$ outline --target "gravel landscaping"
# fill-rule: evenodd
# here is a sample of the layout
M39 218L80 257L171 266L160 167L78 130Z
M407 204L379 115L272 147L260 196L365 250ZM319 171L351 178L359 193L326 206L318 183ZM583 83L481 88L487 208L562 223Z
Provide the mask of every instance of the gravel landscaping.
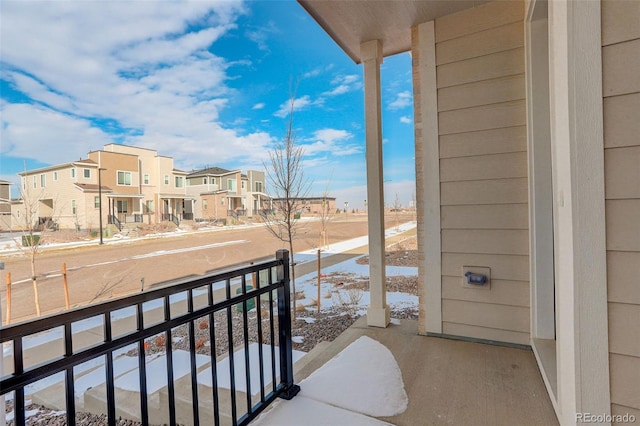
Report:
M296 315L297 319L293 323L292 335L296 338L292 349L309 352L321 341L332 341L355 322L361 314L347 305L334 304L332 308L324 309L319 313L314 309L308 308ZM388 266L417 266L416 238L412 237L387 248L386 261ZM355 274L335 272L324 277L324 281L338 287L352 289L361 293L368 289L368 279ZM65 425L64 412L55 411L31 404L26 408L34 412L28 419L27 425ZM227 330L227 311L214 314L215 351L217 357L229 351L229 338ZM197 353L207 355L211 353L209 322L208 318L203 318L195 322L195 347ZM417 276L395 276L387 278L387 291L398 292L417 295ZM173 349L189 350L190 345L187 325L173 329L171 337ZM144 352L148 355L166 351L166 339L163 333L147 340ZM261 301L261 320L263 343L268 344L271 340L270 326L268 314L268 301ZM247 313L248 333L249 341L258 342L258 314L255 308ZM77 413L77 425L106 425L106 416ZM417 319L418 306L392 310L390 317L400 319ZM241 346L245 339L242 327L233 327L233 347ZM234 307L231 311L232 323L243 324L243 311ZM139 421L119 420L116 424L120 426L139 425ZM6 413L13 412L11 401L7 401ZM358 264L368 264L367 256L358 259ZM132 348L127 355L137 355L137 348ZM277 316L274 325L277 335ZM11 420L6 424L13 425Z

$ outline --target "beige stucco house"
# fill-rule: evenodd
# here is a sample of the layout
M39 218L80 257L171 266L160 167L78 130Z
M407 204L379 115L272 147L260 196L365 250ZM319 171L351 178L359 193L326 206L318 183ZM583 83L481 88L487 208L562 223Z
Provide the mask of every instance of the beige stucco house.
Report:
M390 319L386 302L384 263L382 140L380 66L386 56L409 51L413 62L418 229L420 260L420 333L532 348L560 424L576 424L585 413L602 415L605 424L626 414L640 418L640 140L640 2L635 0L575 1L560 0L494 1L439 0L409 1L298 1L353 60L364 65L371 299L368 315L369 326L386 327ZM467 283L466 271L488 277L484 285Z
M11 228L11 182L3 180L0 180L0 231L5 231Z
M194 213L195 219L204 219L208 220L225 218L229 216L243 216L252 217L260 212L269 199L265 192L265 175L264 171L248 170L246 174L238 170L228 170L218 167L208 167L208 168L191 172L187 176L187 194L194 198Z
M177 222L186 219L192 219L192 198L186 194L186 172L175 169L172 158L158 155L156 151L147 149L109 143L101 150L89 152L87 159L18 173L21 177L21 200L12 204L12 226L16 229L24 228L24 220L28 215L33 223L51 217L58 227L64 229L98 229L100 221L100 206L102 206L102 221L105 226L110 222L119 226L128 223L157 223L170 220ZM28 209L30 214L24 214Z

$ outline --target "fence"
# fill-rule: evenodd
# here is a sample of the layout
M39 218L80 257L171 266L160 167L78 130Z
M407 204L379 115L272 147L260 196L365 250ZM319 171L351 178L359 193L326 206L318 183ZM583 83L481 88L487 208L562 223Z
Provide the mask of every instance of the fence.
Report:
M279 249L275 260L206 276L176 282L171 285L120 299L2 328L0 343L12 352L12 370L0 380L0 394L13 399L15 425L24 425L26 421L25 396L30 396L34 385L58 375L64 378L48 387L59 387L67 425L76 425L79 404L86 410L92 394L103 392L105 413L108 425L115 425L118 418L129 418L143 423L246 425L279 396L290 400L300 389L293 382L293 371L289 275L289 252ZM89 375L87 364L104 370L104 383L85 390L81 381ZM132 385L121 376L123 359L136 366L125 374L136 379ZM34 365L33 356L45 353L52 358ZM60 354L44 349L47 344L60 347ZM186 341L177 339L180 330L186 330ZM100 335L95 342L87 342L87 336ZM161 389L157 385L159 376L165 378ZM189 370L182 375L180 368L187 364ZM188 348L183 352L176 348L182 343ZM256 308L249 312L252 300Z

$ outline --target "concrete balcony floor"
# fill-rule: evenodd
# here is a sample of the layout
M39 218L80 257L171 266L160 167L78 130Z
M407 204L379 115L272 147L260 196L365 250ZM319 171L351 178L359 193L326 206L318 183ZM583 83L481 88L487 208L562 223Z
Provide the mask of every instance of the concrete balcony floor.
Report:
M469 425L558 425L556 416L531 350L522 349L417 335L417 321L403 321L398 325L392 324L386 329L367 327L366 317L362 317L331 344L324 344L311 352L296 367L295 382L299 383L361 336L366 336L378 341L389 349L399 365L409 401L407 410L398 415L378 419L392 424L409 426L446 424Z

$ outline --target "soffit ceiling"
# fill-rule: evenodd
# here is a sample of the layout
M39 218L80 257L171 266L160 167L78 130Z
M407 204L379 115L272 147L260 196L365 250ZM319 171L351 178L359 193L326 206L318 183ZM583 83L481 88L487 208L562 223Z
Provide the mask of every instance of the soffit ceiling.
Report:
M417 1L405 0L298 0L299 3L356 63L360 63L360 43L376 39L381 40L383 44L383 56L387 56L410 50L411 46L411 27L417 24L425 22L470 8L486 2L486 0L421 0Z

